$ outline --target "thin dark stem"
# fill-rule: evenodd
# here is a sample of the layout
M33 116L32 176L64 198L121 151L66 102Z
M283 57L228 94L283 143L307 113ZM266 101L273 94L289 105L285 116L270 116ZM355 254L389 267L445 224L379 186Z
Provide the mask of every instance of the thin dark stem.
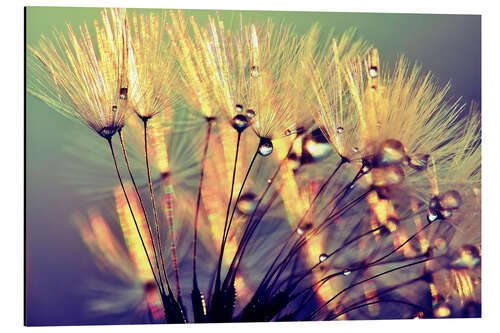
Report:
M194 223L193 248L193 284L197 284L196 279L196 268L197 248L198 226L199 209L200 207L202 191L205 166L210 137L211 135L212 121L208 121L207 128L207 132L205 141L205 145L201 161L201 167L199 180L198 193L197 199L195 216Z
M124 186L120 171L119 170L111 138L107 139L109 144L115 167L120 184L126 200L132 217L138 234L142 245L146 255L151 270L155 281L159 290L161 294L163 293L153 268L147 248L145 244L138 225L134 214L127 194ZM165 303L164 306L165 309Z
M163 292L165 292L163 284L163 281L160 268L158 261L159 260L154 238L149 220L144 205L143 201L133 176L128 158L128 154L127 154L123 137L121 129L118 132L120 140L121 148L126 164L129 174L140 203L145 219L148 230L149 235L152 242L153 249L154 253L155 264L158 271L159 276L160 284L162 288Z
M258 154L258 150L257 150L254 155L249 166L241 186L233 208L226 232L226 234L224 240L224 244L226 241L228 236L232 221L233 220L237 205L241 196L243 190L246 183L246 181L252 169L254 163Z
M278 261L281 256L292 238L296 233L303 221L308 215L311 209L316 201L319 197L321 193L337 173L342 165L348 161L343 158L337 165L326 181L322 184L320 188L311 202L310 201L309 207L298 222L297 227L293 230L285 241L281 249L276 258L273 262L271 266L268 270L265 277L264 277L263 281L265 281L269 278L269 274L273 273L271 276L277 271L273 270L275 265ZM292 247L291 251L293 249L293 245Z
M375 275L365 279L357 282L343 289L331 298L317 309L310 314L306 319L312 319L319 311L330 303L340 295L349 290L359 285L371 280L375 279L379 277L393 272L402 269L423 263L432 260L432 258L427 258L422 260L421 260L391 269Z
M397 300L391 299L393 300L379 300L358 305L354 306L336 314L332 316L331 320L333 320L339 317L348 312L367 306L380 303L395 303L408 305L417 308L427 311L428 311L428 309L424 307L417 304L401 300Z
M151 174L150 170L148 153L147 134L147 119L143 119L144 127L144 139L145 159L147 174L150 193L151 200L153 208L155 225L157 236L157 238L162 266L165 277L166 284L168 289L168 292L171 293L171 289L165 267L165 263L163 255L163 247L161 239L157 209L156 204L155 196L153 188Z
M235 157L231 185L230 194L227 208L223 234L222 236L221 245L217 267L216 272L216 277L215 286L216 292L220 287L220 279L222 262L225 243L225 235L227 227L230 210L234 189L235 178L240 144L241 138L241 132L237 131L237 139Z

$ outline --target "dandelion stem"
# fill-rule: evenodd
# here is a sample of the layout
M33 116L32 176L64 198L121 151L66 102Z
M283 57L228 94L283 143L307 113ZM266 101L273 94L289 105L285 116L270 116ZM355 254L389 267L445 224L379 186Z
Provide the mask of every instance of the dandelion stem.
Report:
M234 186L238 157L239 149L241 138L241 133L239 130L237 133L237 139L235 157L231 185L230 194L227 208L223 234L222 236L221 245L218 262L216 272L215 290L217 291L220 287L220 278L222 262L225 243L225 235L227 227L230 209L234 190Z
M171 289L166 271L164 258L163 255L163 247L161 239L159 224L157 209L156 205L155 196L152 183L150 168L149 163L148 151L147 136L147 123L148 119L143 119L144 127L144 139L145 159L147 174L150 193L151 200L153 208L155 225L156 229L157 237L161 261L166 283L169 293L172 293Z
M129 174L140 203L145 219L148 230L152 243L154 254L154 259L156 267L158 271L160 282L159 280L163 292L165 292L163 284L163 281L158 261L159 260L154 238L149 220L144 205L142 198L139 191L132 173L128 158L128 155L126 151L125 144L121 128L118 132L120 140L121 148L126 164Z
M119 170L114 150L111 137L107 138L113 159L118 178L123 192L129 208L132 217L138 234L142 245L146 255L151 270L159 291L160 291L160 294L164 294L154 271L153 265L152 265L148 251L145 244L138 225L134 214L127 194L124 186L121 174ZM166 309L166 303L163 304L164 309ZM163 303L163 297L162 300Z
M329 315L327 318L329 320L333 320L351 311L367 306L380 303L395 303L408 305L422 310L429 311L428 309L420 305L406 301L400 300L390 299L392 300L378 300L371 302L365 303L351 307L336 314L330 317Z
M224 239L224 244L226 243L232 221L233 220L237 205L240 198L248 177L252 169L254 163L258 154L258 150L257 150L254 155L251 161L241 186L233 208L226 232Z
M397 267L383 272L372 276L363 280L357 282L343 289L336 294L318 308L312 312L309 316L306 317L306 320L310 320L322 309L343 293L357 286L366 282L387 274L391 273L395 271L416 265L432 260L434 258L427 258L422 260L421 260Z
M205 145L201 161L201 167L199 180L197 201L196 205L196 209L194 223L193 248L193 285L197 287L196 267L197 247L198 225L199 209L200 207L202 190L204 173L205 165L207 154L209 142L211 134L212 125L212 121L208 121L207 128L207 132L206 136Z

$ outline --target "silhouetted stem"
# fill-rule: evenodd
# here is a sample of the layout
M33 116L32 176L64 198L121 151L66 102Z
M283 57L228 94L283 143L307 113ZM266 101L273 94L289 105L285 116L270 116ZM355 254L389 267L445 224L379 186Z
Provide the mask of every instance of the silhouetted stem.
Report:
M165 291L163 288L163 281L160 268L158 261L159 259L156 247L155 242L150 223L149 222L148 216L146 212L142 198L139 191L132 173L128 158L128 154L126 152L125 145L121 129L118 132L122 151L130 177L139 200L145 219L149 234L152 243L154 254L155 264L157 268L159 275L160 281L159 281L164 293Z
M152 182L150 170L148 153L147 134L147 119L143 119L144 127L144 141L145 159L147 174L150 193L151 200L153 208L154 218L158 244L159 248L160 256L161 261L166 283L169 293L171 293L171 289L165 267L165 263L163 255L163 247L161 239L158 216L154 192Z
M134 214L127 194L124 186L120 171L119 170L111 138L108 138L107 140L109 144L115 167L120 184L124 195L126 200L132 217L138 234L142 245L146 255L149 265L155 281L160 292L160 294L164 294L163 293L153 268L146 245L145 244L138 225ZM164 310L166 305L163 303Z

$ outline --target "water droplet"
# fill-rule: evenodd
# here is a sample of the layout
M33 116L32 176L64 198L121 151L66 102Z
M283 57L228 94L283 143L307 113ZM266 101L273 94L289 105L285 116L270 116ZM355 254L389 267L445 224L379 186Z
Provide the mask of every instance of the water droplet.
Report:
M458 251L458 255L457 259L453 262L453 266L457 268L463 268L472 269L478 266L481 261L481 257L479 249L473 245L463 245Z
M272 181L272 179L270 178L266 181L269 183L273 182Z
M338 129L336 130L337 134L342 134L344 132L344 128L340 126L336 128Z
M288 128L285 132L285 136L290 136L292 133L293 132L289 129Z
M375 78L378 77L378 68L375 66L371 66L369 69L369 74L371 78Z
M117 107L118 106L114 105L112 107L112 112L117 112Z
M359 152L359 148L357 147L353 147L352 149L354 153L358 153Z
M404 181L405 175L404 171L402 167L398 165L391 165L386 167L380 168L374 168L370 171L373 177L373 185L377 187L383 187L392 186L400 184Z
M433 222L437 220L439 216L438 217L438 213L437 215L434 210L429 209L427 213L427 218L428 222Z
M426 154L416 154L412 156L411 156L409 160L409 166L414 169L418 171L422 171L426 169L428 164L428 162L430 155Z
M243 112L243 106L240 104L236 104L235 109L236 112L239 113Z
M260 141L258 149L259 154L263 156L268 156L272 153L273 149L273 145L271 140L267 138L261 138Z
M299 228L296 229L298 230L296 230L299 235L302 235L304 233L303 229Z
M462 200L460 195L457 191L453 190L452 190L445 192L440 198L439 203L443 209L458 209L461 204Z
M386 227L390 230L388 231L392 232L396 231L400 223L398 219L394 217L389 217L386 222Z
M252 66L250 70L250 73L251 77L255 78L259 76L259 67L257 66Z
M379 152L376 157L376 161L378 165L383 166L391 165L400 163L404 160L406 156L406 152L404 146L400 141L392 139L388 139L382 143Z
M120 100L127 100L128 90L128 88L121 88L120 91Z
M99 134L104 138L108 139L112 137L119 129L120 128L108 126L99 130Z
M243 194L240 198L237 204L237 208L240 213L244 215L251 215L254 211L257 205L256 195L253 193L250 192Z
M255 111L251 109L247 109L246 111L246 115L249 119L253 119L255 116Z
M364 164L361 169L361 173L365 174L369 173L371 169L368 165Z
M319 258L319 262L323 262L324 261L328 258L327 254L324 253L320 255Z
M343 271L343 275L346 276L350 275L351 274L351 270L350 270L347 268L346 267Z
M304 149L315 161L320 160L326 157L330 154L332 150L330 144L327 142L319 142L315 140L311 137L312 138L307 138L304 143Z
M232 120L232 124L233 128L237 130L238 132L242 132L244 130L248 127L248 122L247 118L243 115L241 114L237 114Z

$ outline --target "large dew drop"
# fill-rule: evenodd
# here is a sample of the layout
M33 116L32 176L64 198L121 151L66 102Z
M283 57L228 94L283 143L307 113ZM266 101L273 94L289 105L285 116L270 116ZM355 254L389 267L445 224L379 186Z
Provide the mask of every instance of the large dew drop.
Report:
M271 140L267 138L261 138L260 141L258 149L258 153L263 156L268 156L272 153L273 149L273 145Z
M320 255L319 258L319 262L323 262L328 258L327 254L324 253Z
M457 191L453 190L452 190L445 192L440 198L439 202L440 206L444 209L457 209L461 206L462 200L460 195Z
M399 164L406 158L406 153L405 149L403 145L400 141L392 139L388 139L382 143L380 147L379 152L376 157L376 163L380 166L386 166L390 165Z
M404 181L405 175L404 171L401 166L397 165L389 165L391 166L380 168L374 168L370 171L373 176L373 185L377 187L383 187L392 186L400 184Z

